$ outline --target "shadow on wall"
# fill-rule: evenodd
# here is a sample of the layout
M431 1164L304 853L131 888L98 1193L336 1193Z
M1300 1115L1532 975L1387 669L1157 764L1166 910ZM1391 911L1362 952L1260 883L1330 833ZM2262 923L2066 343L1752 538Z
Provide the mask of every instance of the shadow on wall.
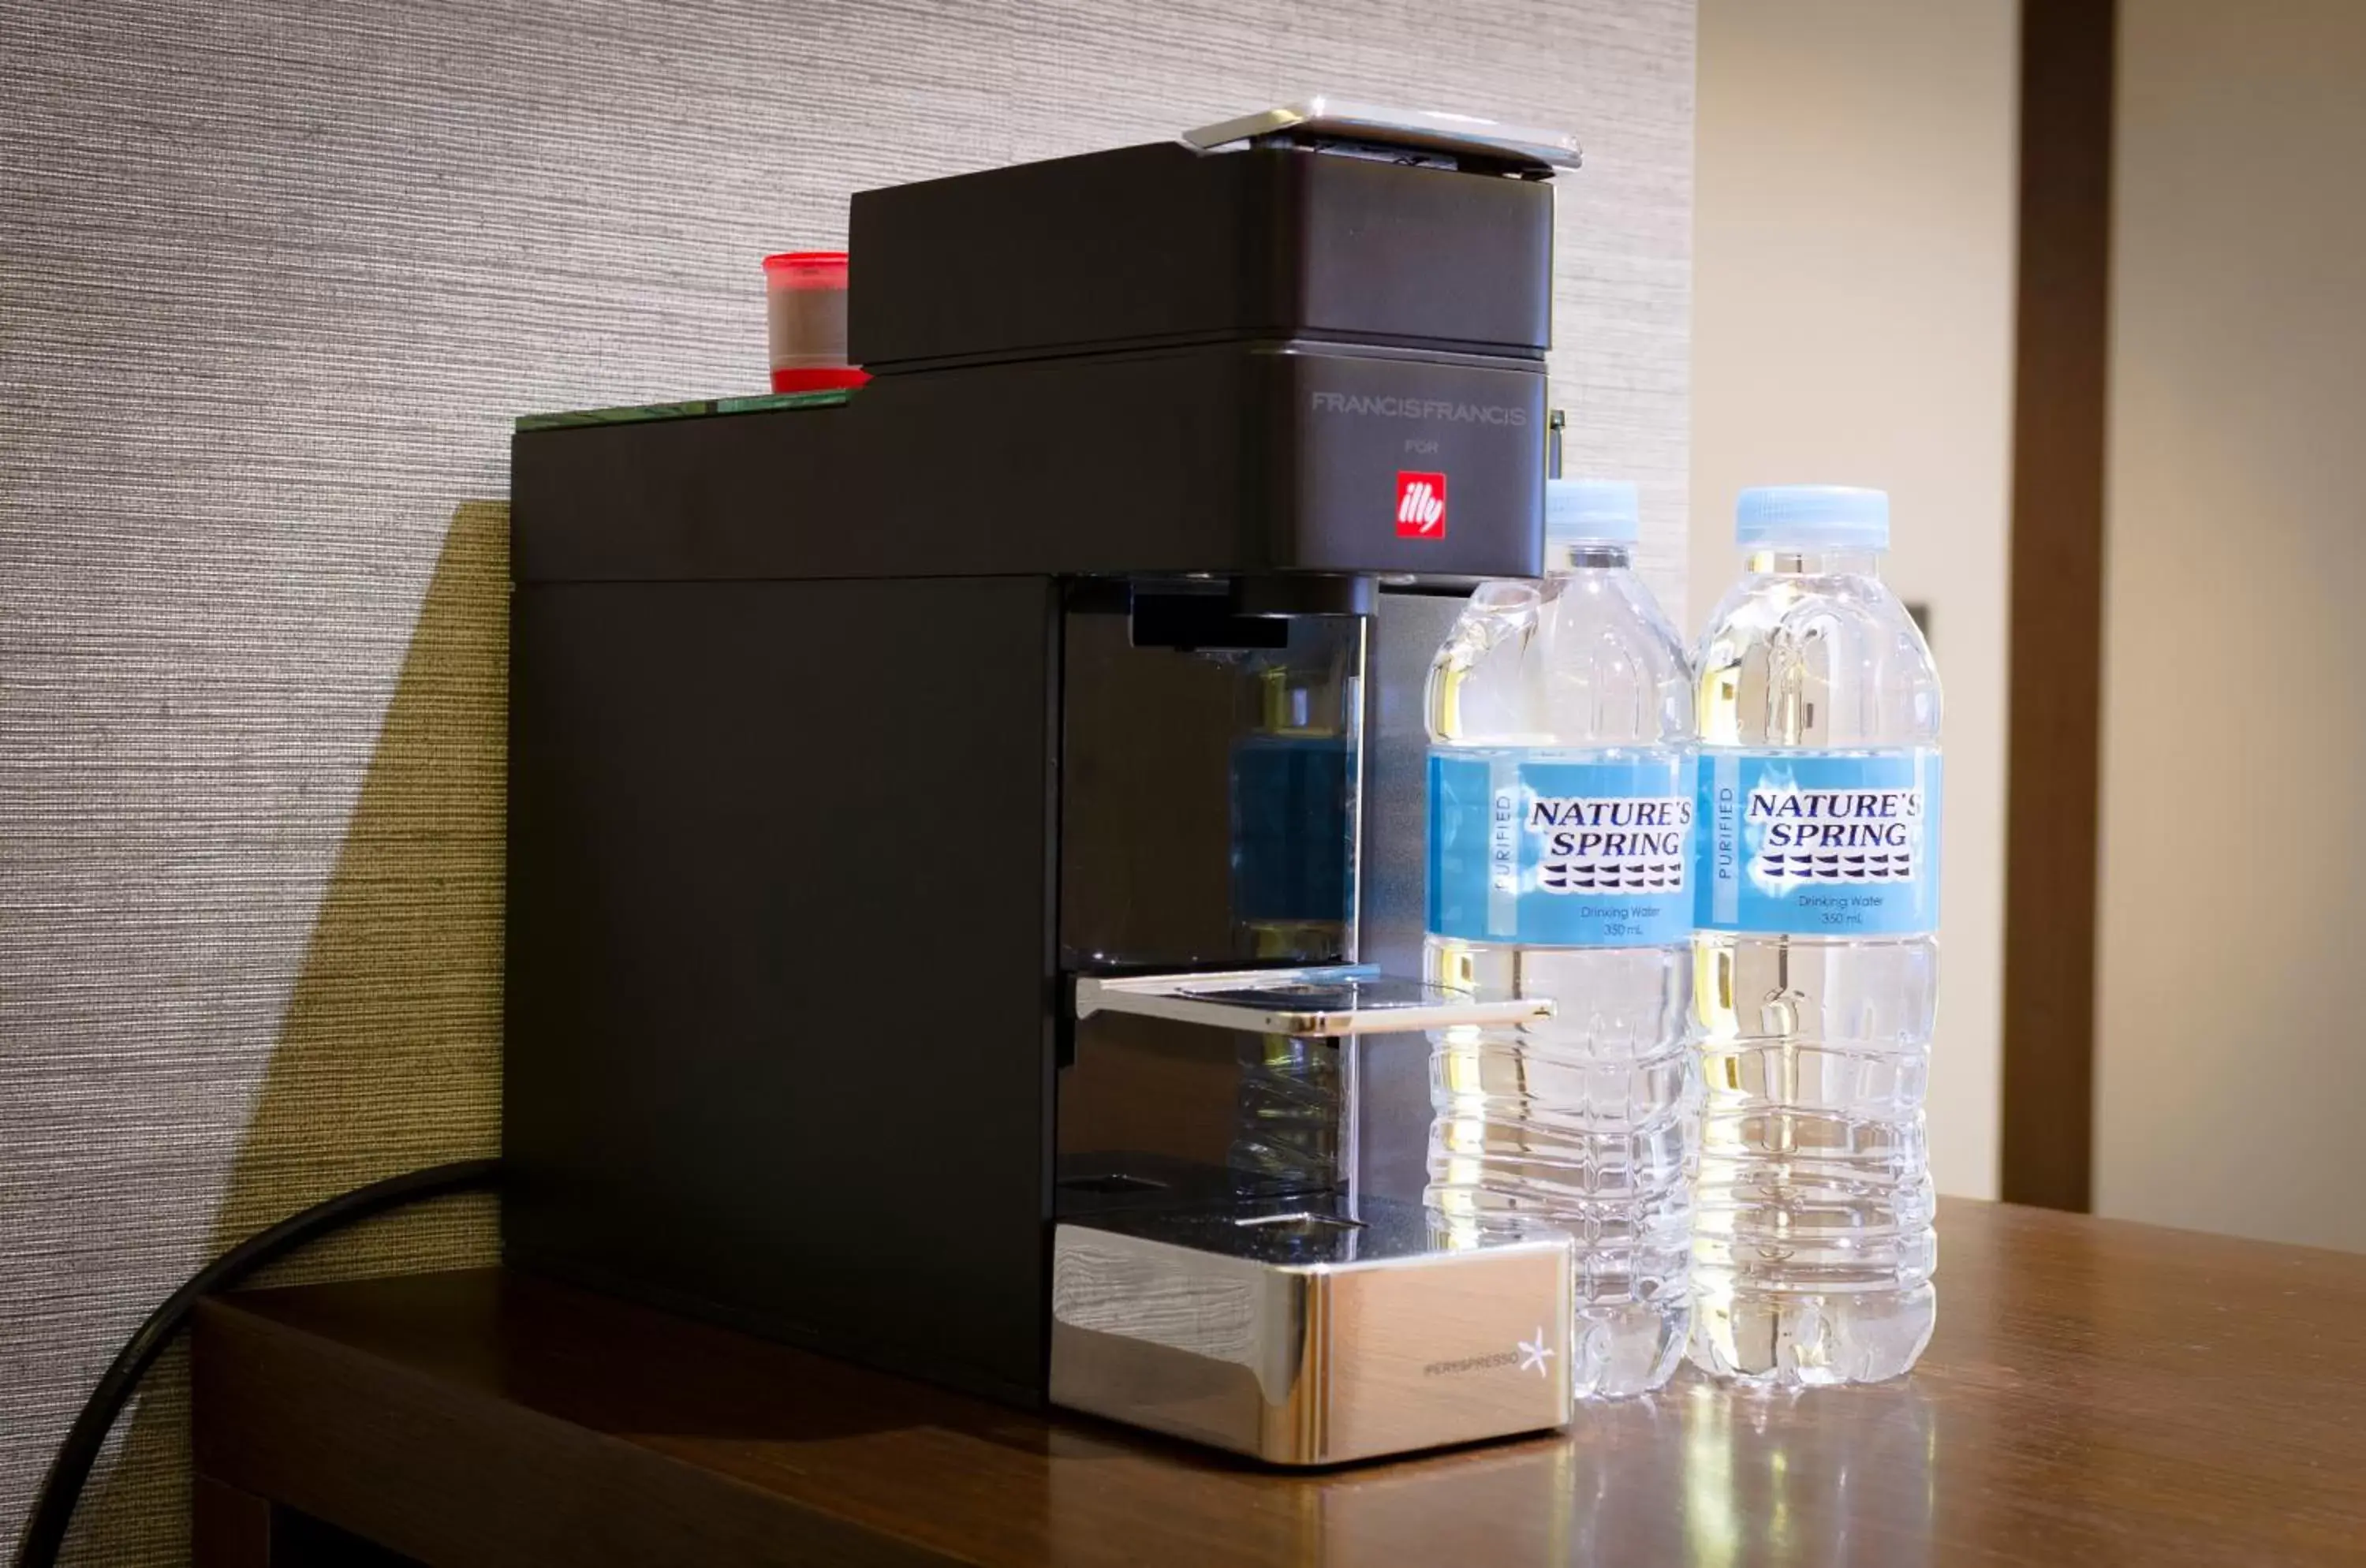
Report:
M213 1230L214 1253L312 1201L404 1169L498 1151L508 574L506 503L469 501L454 513ZM66 1557L79 1565L179 1564L189 1560L189 1371L185 1346L157 1365L119 1442L119 1452L85 1500ZM486 1263L497 1250L492 1202L482 1197L443 1201L344 1232L265 1274L265 1284Z

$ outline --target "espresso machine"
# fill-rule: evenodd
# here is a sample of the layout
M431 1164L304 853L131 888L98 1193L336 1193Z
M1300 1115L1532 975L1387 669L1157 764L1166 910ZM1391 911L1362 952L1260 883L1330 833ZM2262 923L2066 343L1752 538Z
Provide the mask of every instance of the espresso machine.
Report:
M1053 1403L1288 1464L1324 1464L1562 1426L1569 1417L1571 1285L1564 1236L1449 1233L1401 1177L1427 1122L1424 1032L1541 1017L1552 1005L1423 985L1417 953L1419 682L1439 627L1474 581L1539 571L1554 172L1575 165L1573 143L1477 121L1310 105L1145 145L865 192L851 205L850 354L873 378L859 390L524 420L514 442L502 1235L510 1263L1024 1405ZM1395 1085L1384 1137L1370 1085Z

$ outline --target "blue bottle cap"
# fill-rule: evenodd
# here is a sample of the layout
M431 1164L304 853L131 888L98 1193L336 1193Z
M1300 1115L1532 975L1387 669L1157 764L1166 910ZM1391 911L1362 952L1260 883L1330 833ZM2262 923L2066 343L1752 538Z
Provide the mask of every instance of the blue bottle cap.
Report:
M1807 548L1886 550L1889 536L1888 498L1885 491L1830 484L1753 487L1741 491L1736 511L1736 543L1745 550L1789 546Z
M1639 537L1639 488L1631 481L1582 479L1548 479L1545 499L1545 536L1549 543L1594 542L1633 545Z

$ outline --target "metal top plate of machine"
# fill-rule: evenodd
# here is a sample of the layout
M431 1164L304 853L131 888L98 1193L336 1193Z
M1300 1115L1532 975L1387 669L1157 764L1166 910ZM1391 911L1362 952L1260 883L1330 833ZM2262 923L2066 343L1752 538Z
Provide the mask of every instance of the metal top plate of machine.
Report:
M1510 173L1542 175L1581 167L1583 152L1574 135L1443 111L1394 109L1345 99L1328 94L1186 131L1181 140L1202 152L1254 144L1281 136L1298 143L1401 150L1411 153L1478 158L1504 164Z

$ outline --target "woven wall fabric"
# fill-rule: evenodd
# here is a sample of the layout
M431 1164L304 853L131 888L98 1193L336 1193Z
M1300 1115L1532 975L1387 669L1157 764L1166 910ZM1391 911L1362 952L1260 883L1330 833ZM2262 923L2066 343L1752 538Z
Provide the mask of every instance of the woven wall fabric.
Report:
M507 428L517 412L762 389L766 362L760 254L842 243L847 195L864 186L1144 140L1318 90L1575 129L1589 163L1560 194L1554 398L1572 412L1572 470L1635 476L1646 488L1645 570L1668 603L1682 603L1693 101L1693 0L1149 4L599 0L544 8L417 0L262 5L244 0L0 0L0 1542L12 1542L54 1442L111 1352L151 1305L217 1248L306 1201L399 1168L492 1150L497 1139ZM78 1562L171 1564L186 1559L186 1389L176 1358L120 1430L75 1538ZM460 1264L491 1256L490 1209L458 1201L375 1224L296 1264L291 1277Z

